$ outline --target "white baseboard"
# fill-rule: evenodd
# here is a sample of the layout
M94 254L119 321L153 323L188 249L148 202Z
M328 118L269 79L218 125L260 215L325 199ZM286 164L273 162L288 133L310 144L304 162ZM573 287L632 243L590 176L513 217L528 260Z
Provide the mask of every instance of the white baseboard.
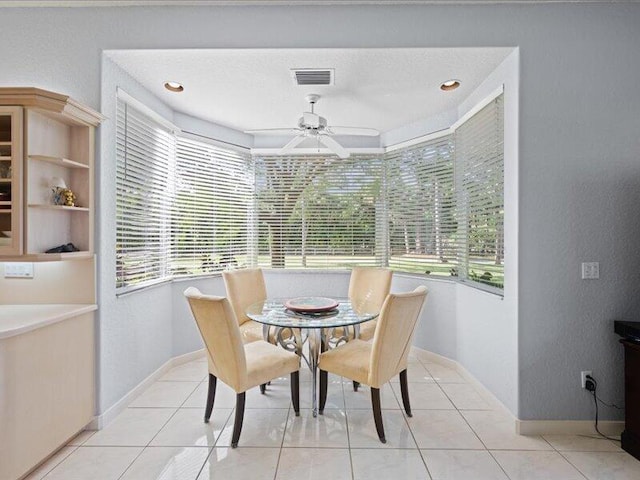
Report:
M579 435L597 435L593 421L589 420L516 420L516 432L521 435L539 435L566 434ZM611 436L619 436L624 429L624 421L598 421L598 428L603 434Z
M427 362L435 363L457 370L459 365L458 362L446 357L433 352L429 351L413 346L411 348L411 353L415 355L420 359Z
M412 352L421 360L439 364L455 370L492 406L513 419L515 433L522 435L550 435L554 434L565 435L590 435L597 434L594 427L594 422L590 420L520 420L491 392L468 371L456 361L435 353L412 346ZM601 432L606 435L617 436L624 430L624 421L600 421L598 425Z
M469 384L471 384L481 397L494 409L500 411L514 420L514 430L516 427L516 418L510 410L489 390L480 382L465 368L456 361L438 354L412 346L412 352L419 358L425 361L439 364L457 371Z
M85 430L99 430L103 428L112 421L123 411L143 392L152 384L174 367L200 358L205 357L205 350L201 349L196 351L187 353L170 359L155 371L143 380L117 402L101 414L95 417L85 428Z

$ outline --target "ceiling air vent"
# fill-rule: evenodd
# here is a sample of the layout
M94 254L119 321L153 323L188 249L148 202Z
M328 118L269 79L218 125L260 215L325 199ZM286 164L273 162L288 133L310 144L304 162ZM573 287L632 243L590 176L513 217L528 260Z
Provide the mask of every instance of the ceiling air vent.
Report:
M327 85L334 85L334 69L312 69L308 68L306 69L293 69L291 70L295 83L302 86Z

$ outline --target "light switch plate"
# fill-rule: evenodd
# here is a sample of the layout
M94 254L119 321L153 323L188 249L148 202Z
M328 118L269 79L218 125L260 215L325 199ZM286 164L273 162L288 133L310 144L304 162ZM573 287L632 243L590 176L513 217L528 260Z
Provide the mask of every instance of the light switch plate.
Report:
M599 279L599 262L582 262L582 279Z
M33 278L34 276L33 263L29 262L9 262L4 264L4 278Z

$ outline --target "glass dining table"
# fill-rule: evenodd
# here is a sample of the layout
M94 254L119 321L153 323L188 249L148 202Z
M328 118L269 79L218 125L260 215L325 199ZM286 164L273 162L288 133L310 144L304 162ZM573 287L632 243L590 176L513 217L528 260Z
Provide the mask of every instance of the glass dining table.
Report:
M359 326L362 322L375 319L380 313L368 311L364 308L356 308L347 300L337 300L337 307L328 311L312 313L306 313L292 310L286 307L287 299L268 299L248 306L246 313L249 318L263 325L263 335L265 340L277 343L287 350L295 352L305 360L312 374L312 399L313 417L317 416L318 409L317 398L317 374L320 352L334 347L353 338L358 338ZM308 354L305 353L305 344L308 345Z

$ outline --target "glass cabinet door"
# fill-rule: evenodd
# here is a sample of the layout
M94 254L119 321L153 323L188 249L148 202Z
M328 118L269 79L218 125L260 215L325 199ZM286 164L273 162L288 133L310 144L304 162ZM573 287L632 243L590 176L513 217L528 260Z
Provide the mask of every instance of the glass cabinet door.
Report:
M18 255L22 253L21 229L22 225L22 107L0 107L0 255Z

